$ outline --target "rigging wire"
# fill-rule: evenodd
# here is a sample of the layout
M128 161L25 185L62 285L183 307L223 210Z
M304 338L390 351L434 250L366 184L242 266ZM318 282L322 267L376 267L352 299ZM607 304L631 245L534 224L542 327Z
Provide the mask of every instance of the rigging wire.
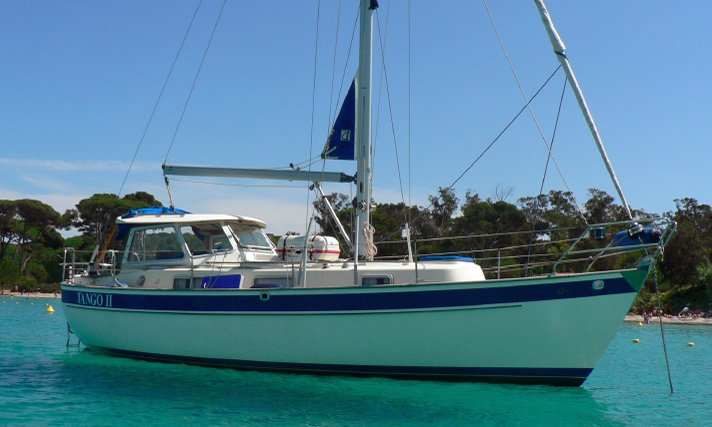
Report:
M286 167L277 167L274 169L296 169L294 168L301 169L308 168L321 160L321 155L317 154L308 159L302 161L297 163L290 163L290 165Z
M336 26L334 37L334 46L332 63L331 84L329 95L329 101L327 129L327 140L324 151L329 144L332 134L333 124L336 119L336 111L334 108L334 86L336 75L336 68L338 48L338 42L340 30L340 22L342 1L339 0L337 11ZM321 173L325 172L326 166L326 158L321 159ZM320 194L316 194L316 199L319 199ZM334 115L332 119L332 109L334 109ZM341 86L339 89L339 97L341 93ZM310 163L309 167L316 162L317 161ZM336 102L338 106L338 97Z
M392 105L390 95L390 89L386 64L385 55L388 39L388 33L390 13L390 4L389 2L386 14L386 20L385 31L381 32L380 18L380 14L378 10L375 11L378 33L378 37L381 55L381 61L380 80L377 105L376 124L374 134L373 154L374 162L378 138L378 132L380 121L380 111L382 90L385 82L390 121L396 159L397 172L400 186L401 200L403 204L403 215L405 224L409 224L411 219L410 204L410 185L408 188L408 203L406 204L402 179L402 174L400 166L400 160L393 116ZM410 131L408 137L409 142L408 161L409 162L408 177L410 182ZM409 67L408 76L410 85L410 58L407 66ZM409 112L410 115L410 86L409 87ZM410 38L410 31L407 36ZM410 1L408 6L410 9Z
M484 233L465 235L449 236L443 237L421 238L417 239L418 242L432 242L452 240L475 239L475 238L490 237L515 236L529 233L529 231L512 231L508 232ZM579 227L556 227L547 229L541 231L552 233L560 233L579 229ZM384 241L378 242L384 244L399 244L404 242L401 240L391 240L389 241ZM560 241L553 241L552 242L548 242L545 244L557 243ZM575 239L560 240L562 241L574 241ZM524 247L527 245L522 245L519 247Z
M378 12L375 12L378 31L379 46L381 47L381 57L383 74L385 82L387 102L389 109L390 121L393 138L395 154L397 170L399 182L401 198L404 205L405 205L405 200L402 180L400 163L397 146L397 141L393 116L392 107L387 69L385 59L383 42L381 36L380 18ZM404 211L404 216L407 214Z
M560 64L556 68L528 101L520 109L498 134L485 148L467 167L445 190L451 190L475 165L499 140L516 121L522 114L526 110L528 105L532 103L561 68ZM432 200L431 202L427 207L423 209L413 221L414 223L422 217L423 213L429 209L433 204ZM391 233L378 242L379 243L388 239L400 232L400 229Z
M357 8L357 11L355 17L350 41L346 56L346 60L343 68L341 80L339 86L339 92L337 97L337 101L341 99L341 95L344 88L344 83L346 78L346 74L351 53L356 34L356 30L359 19L360 8ZM333 117L336 117L339 106L338 101L334 106L333 113Z
M334 99L333 97L336 72L336 61L338 49L338 42L340 27L340 21L342 0L339 0L338 4L336 24L335 34L334 41L334 47L332 67L331 87L330 92L329 115L328 122L327 135L329 134L331 129L332 123L332 117L331 112L333 107Z
M210 35L210 37L203 53L200 63L193 80L190 90L183 107L180 117L173 135L163 163L166 164L173 147L181 124L199 77L205 62L209 49L211 45L217 28L226 5L227 0L223 0L223 3Z
M321 153L312 156L311 149L310 148L309 158L303 161L290 163L288 166L281 165L268 168L267 169L281 170L309 168L323 159L321 159ZM348 65L348 60L352 49L358 21L358 14L357 15L353 27L347 55L339 86L339 92L337 98L340 101ZM330 118L333 111L333 115L334 117L339 106L338 102L334 107L333 102L330 102ZM329 133L333 124L330 119ZM337 34L338 32L338 26L337 28Z
M549 164L553 154L552 152L559 121L563 103L565 93L567 85L567 81L568 80L564 79L564 84L562 90L558 109L553 131L550 144L549 143L547 158L541 183L539 192L540 196L542 194L548 170ZM584 222L586 219L584 216ZM588 225L588 222L585 223Z
M203 0L199 0L185 33L168 72L158 96L155 102L138 144L118 192L117 196L121 197L124 187L143 143L158 107L174 69L194 22L198 12L202 4Z
M482 0L489 19L504 55L511 72L519 89L521 95L525 102L527 101L527 96L526 94L506 48L494 20L493 15L486 0ZM542 141L546 147L561 178L565 186L574 199L574 204L577 210L582 217L584 216L579 208L574 195L563 173L559 167L555 157L548 143L541 126L534 112L529 103L528 102L527 107L540 135Z
M474 166L492 147L501 137L514 123L529 106L532 102L540 93L543 89L561 68L560 64L546 80L544 83L519 111L502 130L479 155L476 159L471 162L468 166L446 189L447 190L452 189Z
M561 112L565 93L567 85L567 81L565 77L560 99L559 106L550 143L548 145L549 148L544 170L540 186L539 196L543 195L544 187L552 152ZM532 227L525 271L525 277L528 276L529 270L529 258L531 257L532 247L531 245L534 240L534 234L536 230L536 219L533 217ZM540 208L539 197L536 197L535 212ZM586 221L585 216L583 221Z
M333 127L332 117L335 120L339 106L338 100L340 100L343 89L354 40L359 17L359 12L360 8L357 8L344 66L339 85L339 91L334 105L333 98L338 41L338 37L340 30L341 0L339 2L337 16L337 24L334 43L334 55L332 69L332 76L329 111L329 120L327 130L327 135L330 135ZM320 161L322 165L321 170L323 173L326 167L326 159L321 159L321 152L300 163L291 163L289 167L293 169L309 168ZM312 105L312 121L310 141L310 156L311 156L313 147L314 116L315 105L316 71L318 45L315 49L314 75ZM307 211L305 221L307 223L309 216L309 204L310 194L307 194ZM317 37L315 43L318 43L318 34L319 10L317 13Z
M372 161L374 165L376 161L376 154L379 150L377 145L379 140L378 136L380 127L380 121L381 103L384 74L385 69L381 66L379 74L379 85L376 105L377 107L376 112L375 125L373 128ZM390 13L390 1L386 7L386 26L383 45L381 49L384 53L385 52L388 40L388 33ZM375 178L375 167L371 175ZM376 9L376 14L379 14L379 9Z
M408 0L407 8L408 10L408 25L407 29L408 33L408 206L410 206L412 202L411 196L412 178L411 171L412 161L411 163L412 155L412 75L412 56L411 52L412 36L411 28L412 20L412 5L410 0ZM409 208L408 211L408 218L407 218L409 225L412 218L412 214Z
M359 21L360 7L357 7L351 35L349 42L344 65L339 85L339 89L335 104L333 96L335 77L336 61L338 41L340 30L341 0L340 0L337 11L337 24L334 43L334 55L332 69L332 77L329 110L329 120L327 128L327 144L333 128L333 122L336 118L340 105L341 96L344 89L344 83L346 79L346 75L356 34L357 25ZM321 160L321 172L325 171L327 159L321 157L321 152L303 163L309 168ZM316 87L316 57L318 49L315 49L314 88ZM313 93L312 108L312 115L314 116L315 102L315 96ZM312 135L310 143L313 144L313 116L312 117ZM307 196L307 209L309 209L309 193ZM317 214L312 209L312 218ZM318 21L317 23L317 44L318 42ZM317 22L319 19L319 15L317 15ZM310 145L310 156L312 150ZM307 216L306 221L309 216L307 211Z
M317 2L315 39L312 85L311 121L310 126L310 134L309 157L311 157L313 153L313 149L314 129L316 93L317 72L319 35L320 13L321 0ZM309 205L311 195L311 191L308 184L307 186L306 197L305 228L308 232L310 212ZM311 171L312 162L307 165L307 170Z
M317 1L316 22L315 38L314 49L313 73L312 78L312 95L311 112L310 135L309 157L311 157L313 153L314 124L315 116L315 106L317 74L317 68L319 48L318 50L320 15L320 10L321 0ZM311 170L310 165L308 170Z
M318 162L321 158L320 154L317 154L308 159L303 160L299 162L292 162L286 166L282 165L265 168L265 169L278 170L296 170L303 169Z

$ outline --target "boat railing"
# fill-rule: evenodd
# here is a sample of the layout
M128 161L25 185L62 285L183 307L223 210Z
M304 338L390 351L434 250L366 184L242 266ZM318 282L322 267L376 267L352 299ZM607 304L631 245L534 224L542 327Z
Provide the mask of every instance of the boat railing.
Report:
M557 227L540 230L528 230L511 232L439 237L413 240L413 250L418 256L448 256L452 255L472 257L481 267L488 278L497 278L607 270L635 266L647 255L658 256L675 232L676 222L663 218L649 218L632 221L616 221L573 227ZM405 240L380 242L381 245L406 245ZM381 260L394 259L404 259L404 255L389 255L377 257ZM387 251L393 252L391 247Z
M96 260L97 250L78 250L72 247L64 247L62 266L62 282L67 283L74 283L74 277L81 274L100 275L110 274L115 275L118 267L116 262L121 256L121 252L116 250L107 250L102 258L97 262Z
M417 259L425 255L448 256L452 255L472 257L481 267L487 278L493 279L591 271L599 271L632 267L638 264L644 256L659 256L677 228L674 221L662 218L630 220L587 225L580 227L557 227L541 230L528 230L513 232L440 237L412 240L412 251ZM114 250L107 250L99 260L96 251L80 250L68 246L64 251L62 266L64 283L73 283L75 276L84 274L101 276L117 274L124 253ZM377 260L406 260L407 248L401 247L398 255L379 256ZM263 267L268 264L285 265L284 260L258 262ZM404 240L378 243L382 245L406 245ZM301 268L299 262L292 262L292 270L296 272ZM255 262L237 263L250 266Z
M63 252L62 273L62 282L69 283L73 283L73 279L76 274L80 274L88 269L89 262L77 261L77 255L81 256L81 252L89 252L87 251L79 251L72 247L65 247Z

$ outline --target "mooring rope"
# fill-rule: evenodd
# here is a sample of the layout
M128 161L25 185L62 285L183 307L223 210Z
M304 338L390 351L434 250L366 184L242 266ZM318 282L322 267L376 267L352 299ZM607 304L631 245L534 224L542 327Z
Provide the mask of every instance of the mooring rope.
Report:
M664 354L667 373L670 391L671 395L674 393L673 382L672 382L669 358L666 342L662 318L663 316L660 292L658 285L657 270L655 265L655 261L653 258L653 265L652 263L653 272L654 284L657 300L657 307L660 330L662 343Z

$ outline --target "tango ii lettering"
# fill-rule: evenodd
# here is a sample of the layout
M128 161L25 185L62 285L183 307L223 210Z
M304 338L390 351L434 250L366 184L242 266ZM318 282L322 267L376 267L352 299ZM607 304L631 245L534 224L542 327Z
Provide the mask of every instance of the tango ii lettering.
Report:
M112 307L112 295L108 294L97 293L83 292L77 292L77 304L82 305L98 307Z

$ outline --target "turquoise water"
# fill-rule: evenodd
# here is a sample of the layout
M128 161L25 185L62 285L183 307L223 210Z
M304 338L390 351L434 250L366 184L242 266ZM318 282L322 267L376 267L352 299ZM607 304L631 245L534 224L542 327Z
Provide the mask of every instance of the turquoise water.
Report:
M579 388L409 381L273 374L147 362L98 355L65 345L67 338L65 320L58 300L0 298L0 425L306 425L310 426L373 425L709 425L712 412L712 326L665 326L675 393L670 395L658 325L641 326L623 324L598 367L584 385ZM54 314L46 314L47 302L57 310ZM631 343L634 338L640 338L640 344Z

